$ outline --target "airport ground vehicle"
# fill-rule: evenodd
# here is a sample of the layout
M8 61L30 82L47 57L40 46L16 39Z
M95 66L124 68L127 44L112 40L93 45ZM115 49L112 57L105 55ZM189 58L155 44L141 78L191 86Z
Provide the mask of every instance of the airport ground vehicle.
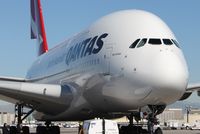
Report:
M189 129L194 130L200 130L200 120L196 120L195 122L190 123L190 125Z
M119 130L118 127L117 122L110 120L99 119L96 119L92 120L88 120L84 121L83 126L83 130L84 134L119 134Z

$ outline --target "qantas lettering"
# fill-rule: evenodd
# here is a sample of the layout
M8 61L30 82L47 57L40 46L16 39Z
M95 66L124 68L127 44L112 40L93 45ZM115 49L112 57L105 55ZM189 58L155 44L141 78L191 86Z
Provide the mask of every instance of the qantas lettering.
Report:
M84 57L89 55L96 54L102 49L103 45L104 44L103 39L107 37L108 35L109 34L105 33L101 35L100 37L96 36L92 38L85 39L85 40L69 48L69 52L68 50L65 61L68 66L71 62L72 62L76 60Z

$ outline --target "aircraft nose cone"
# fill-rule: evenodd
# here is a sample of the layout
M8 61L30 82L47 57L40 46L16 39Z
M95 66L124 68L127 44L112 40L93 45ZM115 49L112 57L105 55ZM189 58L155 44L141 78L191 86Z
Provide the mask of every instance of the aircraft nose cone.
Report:
M155 68L154 73L156 74L155 77L156 77L155 79L157 82L157 86L160 87L169 89L178 90L184 92L188 81L188 71L186 63L184 59L185 58L181 58L177 55L171 52L163 52L158 55L157 56L154 64Z

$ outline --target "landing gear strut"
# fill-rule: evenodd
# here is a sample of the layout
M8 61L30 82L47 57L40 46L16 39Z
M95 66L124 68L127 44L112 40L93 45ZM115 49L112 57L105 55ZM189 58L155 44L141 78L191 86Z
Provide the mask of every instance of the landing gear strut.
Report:
M147 127L148 125L148 130L149 134L154 134L154 124L157 124L157 120L155 116L153 115L155 114L151 114L150 116L149 114L148 120Z
M22 122L23 108L24 107L20 104L16 105L15 106L15 116L17 119L17 133L23 133L21 132L22 128L22 124L21 126Z
M128 116L127 117L129 120L129 126L133 126L133 113L132 113Z
M28 134L29 128L27 127L22 127L22 121L31 114L34 110L35 109L31 109L29 112L25 113L23 110L24 106L23 104L16 104L15 107L15 120L17 117L17 129L15 130L14 128L10 131L17 131L16 133L19 134L21 134L23 132L27 132ZM24 116L23 118L21 117ZM12 132L14 133L16 132Z
M132 113L131 114L127 116L127 117L129 121L129 125L127 126L122 126L120 130L120 134L134 134L132 133L137 134L138 134L146 132L143 128L142 130L142 127L136 124L135 126L133 123L133 118L137 116L136 114Z
M160 127L159 127L154 130L154 125L158 125L158 121L156 117L156 115L155 117L152 113L152 115L149 115L148 124L147 122L148 128L148 134L163 134L163 133Z
M51 121L46 121L45 124L47 128L49 128L51 124Z
M159 114L163 112L166 106L162 105L151 105L147 106L143 109L139 110L141 111L137 113L132 113L126 117L129 119L129 125L127 126L122 126L120 130L120 134L133 134L131 133L140 134L163 134L161 128L157 126L157 128L156 129L155 125L158 125L158 121L156 117ZM142 125L137 124L133 124L133 117L135 117L135 119L137 122L142 119L146 119L148 120L147 125L147 129L144 129ZM155 127L155 131L154 129Z
M152 113L148 115L147 120L148 118L148 124L147 122L148 129L148 133L151 134L162 134L162 130L159 128L157 128L154 132L154 125L158 125L159 123L156 117L157 115L163 112L166 106L164 105L157 105L159 106L155 105L156 106L152 105L147 106L150 108Z
M32 109L28 112L27 113L23 111L24 105L22 104L16 104L15 107L15 119L17 119L17 129L16 127L12 127L10 130L10 134L30 134L29 129L29 128L25 126L23 128L22 125L22 121L31 114L34 110L35 109ZM51 125L51 121L46 121L45 124L47 126L38 126L36 130L37 132L37 134L60 134L60 130L59 126L55 126Z

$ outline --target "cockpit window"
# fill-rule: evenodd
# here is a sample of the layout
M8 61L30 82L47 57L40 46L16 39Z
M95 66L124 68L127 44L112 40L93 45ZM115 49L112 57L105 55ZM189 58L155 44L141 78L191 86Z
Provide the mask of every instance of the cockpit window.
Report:
M147 41L147 38L143 38L139 43L137 46L137 48L141 47L145 45Z
M152 38L146 39L148 38L143 38L141 39L137 39L128 47L131 48L139 48L143 46L148 42L148 44L153 45L160 45L162 44L167 45L169 46L174 44L179 48L180 48L179 43L174 39L169 39L165 38L161 39L157 38Z
M134 41L129 48L135 48L138 43L140 40L141 39L138 39Z
M179 44L176 40L172 39L173 43L179 48L180 48Z
M169 39L163 39L163 43L166 45L172 45L174 43Z
M154 38L150 38L148 43L154 45L158 45L162 44L161 40L159 39Z

